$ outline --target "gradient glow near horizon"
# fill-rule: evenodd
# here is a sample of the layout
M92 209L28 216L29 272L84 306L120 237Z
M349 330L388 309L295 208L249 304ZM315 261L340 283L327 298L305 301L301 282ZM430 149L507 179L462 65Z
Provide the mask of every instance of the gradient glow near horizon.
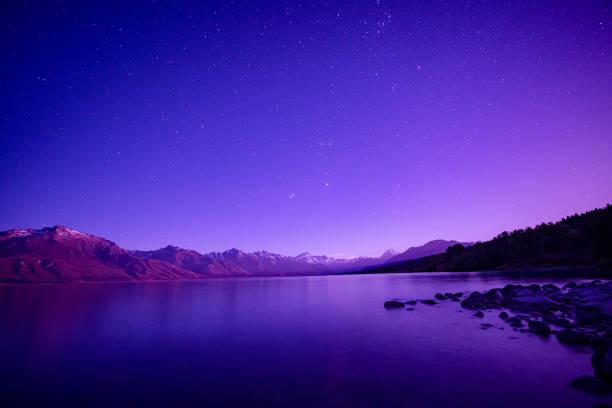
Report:
M83 2L55 4L7 3L0 18L3 42L0 174L0 229L63 225L104 237L130 249L152 249L171 244L206 252L236 247L246 251L267 250L292 255L305 251L338 256L378 255L390 247L399 250L434 239L485 240L503 231L548 221L612 203L612 10L608 1L568 2L379 1L355 2L210 2L193 6L178 2L91 4Z

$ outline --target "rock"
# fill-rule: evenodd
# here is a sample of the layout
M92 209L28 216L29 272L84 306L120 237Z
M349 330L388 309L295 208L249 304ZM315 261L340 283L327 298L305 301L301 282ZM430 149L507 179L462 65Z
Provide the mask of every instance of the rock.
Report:
M560 318L555 320L554 324L561 327L568 328L575 326L567 319L563 318Z
M414 311L415 309L416 308L409 307L405 309L408 311Z
M569 282L562 287L568 289L571 288L576 288L577 286L578 285L574 282Z
M580 346L589 345L590 341L590 337L581 332L579 332L569 329L562 329L557 335L557 340L561 343L565 344L570 345Z
M510 326L515 328L519 327L523 327L524 326L520 321L518 322L514 322L510 324Z
M595 324L596 320L592 313L585 311L581 310L577 310L579 311L576 311L576 319L577 323L581 326L592 326Z
M460 299L456 297L454 297L453 296L452 301L456 302L460 302Z
M511 324L514 323L521 323L521 320L517 317L511 317L507 319L507 322Z
M501 304L504 298L503 294L502 293L499 289L494 289L486 293L485 300L487 303L497 305Z
M468 297L461 302L461 306L465 308L475 310L483 307L483 303L485 302L485 299L483 295L476 291L471 293Z
M413 300L405 302L406 305L416 305L417 303L417 301Z
M387 301L384 303L384 307L387 309L396 308L402 308L404 307L404 303L399 301L391 300L392 301Z
M532 284L526 287L533 292L541 291L540 290L540 285L536 284Z
M435 298L439 300L443 300L447 298L443 295L444 294L438 293L434 295Z
M480 303L484 300L484 296L480 293L478 291L474 291L465 299L475 303Z
M447 298L452 298L454 295L452 293L448 292L447 292L443 295Z
M461 302L461 307L463 307L467 309L470 309L475 310L480 308L480 304L478 303L473 303L468 299L463 299Z
M456 297L461 297L463 296L463 292L456 292L458 293L454 293L453 296Z
M509 318L509 314L507 312L503 311L498 315L502 320L505 320Z
M475 313L474 316L477 317L481 318L484 317L484 313L481 311L479 311Z
M560 304L554 301L540 293L534 293L527 289L520 289L514 296L506 298L504 304L511 309L527 313L535 311L543 313L561 309Z
M597 395L607 395L612 393L612 385L598 378L588 375L582 375L576 379L572 380L569 385L584 392Z
M544 322L532 320L528 322L528 326L530 330L534 333L541 335L549 335L551 331L550 327L545 323Z
M542 289L547 291L551 291L555 292L560 290L556 285L552 284L547 284L542 286Z
M433 300L427 299L428 300L423 300L422 302L423 304L432 305L436 305L437 303L437 302Z
M596 376L605 380L608 382L612 382L612 343L606 342L599 347L592 356L591 361Z
M589 346L594 350L596 350L600 348L602 346L607 343L607 340L603 338L596 336L590 338Z

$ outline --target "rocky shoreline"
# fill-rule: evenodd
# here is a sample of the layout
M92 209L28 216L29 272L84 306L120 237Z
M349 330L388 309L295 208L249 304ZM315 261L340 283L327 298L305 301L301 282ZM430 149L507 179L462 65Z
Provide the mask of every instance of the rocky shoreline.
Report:
M419 303L432 306L442 302L459 302L462 308L474 311L474 317L483 318L485 310L500 310L498 317L514 331L546 336L554 335L559 342L570 347L589 347L594 351L591 359L594 375L583 375L571 381L569 385L586 392L599 395L612 395L612 282L603 282L596 280L586 283L569 282L561 287L551 284L507 285L502 288L494 288L484 292L475 291L466 296L462 292L452 293L436 293L433 299L403 301L389 300L384 303L384 308L414 310L414 306ZM488 329L492 324L483 324L481 328ZM609 405L597 405L603 407Z

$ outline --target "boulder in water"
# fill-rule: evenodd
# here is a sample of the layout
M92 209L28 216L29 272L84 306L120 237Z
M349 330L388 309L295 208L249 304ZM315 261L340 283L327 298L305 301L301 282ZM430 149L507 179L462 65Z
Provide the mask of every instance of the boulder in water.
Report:
M590 341L590 337L585 334L584 333L569 329L562 329L557 335L557 340L561 343L569 345L573 345L580 346L589 345Z
M597 395L607 395L612 393L612 385L598 378L588 375L583 375L575 379L570 382L569 385L584 392Z
M392 301L387 301L384 303L384 307L387 309L398 308L402 308L404 307L404 303L399 301L391 300Z

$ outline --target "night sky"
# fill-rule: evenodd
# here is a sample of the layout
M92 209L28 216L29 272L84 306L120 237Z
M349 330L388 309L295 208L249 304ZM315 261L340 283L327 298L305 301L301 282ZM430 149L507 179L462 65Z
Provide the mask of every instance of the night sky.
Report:
M356 2L296 2L220 1L189 5L178 2L57 2L3 2L0 14L2 50L0 120L0 229L39 227L61 224L113 240L126 249L151 249L173 244L205 252L236 247L247 251L268 250L291 255L306 251L337 256L378 255L390 247L399 250L434 239L487 240L502 231L558 219L612 202L612 4L608 1L447 1L379 1Z

